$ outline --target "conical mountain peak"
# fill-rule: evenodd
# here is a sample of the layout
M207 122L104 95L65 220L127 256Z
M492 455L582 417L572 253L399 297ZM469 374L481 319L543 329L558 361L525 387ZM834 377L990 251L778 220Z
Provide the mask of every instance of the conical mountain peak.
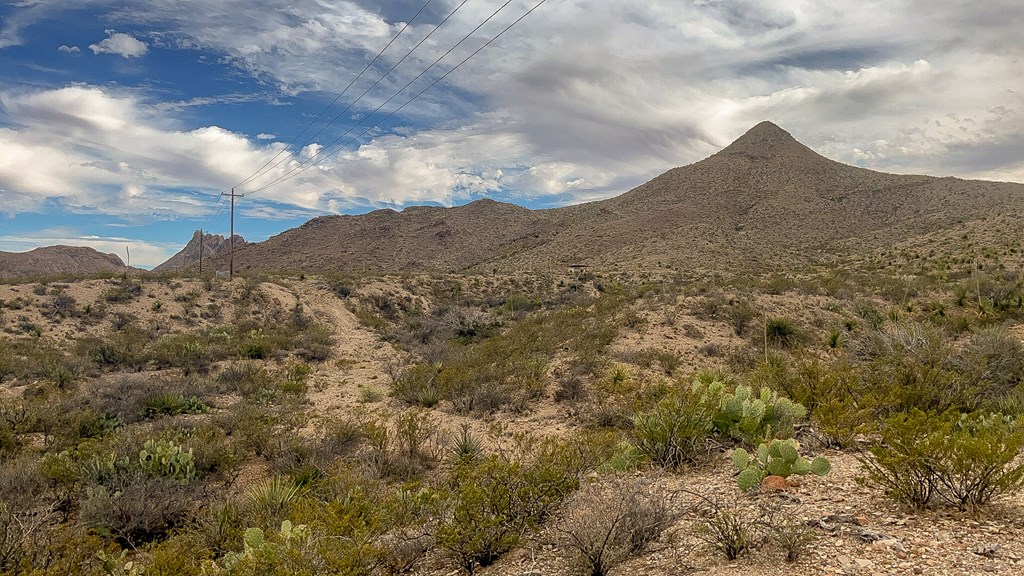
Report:
M814 152L799 142L788 132L770 121L763 121L753 127L719 153L730 155L736 154L751 157L771 157L783 153L789 154L796 153L807 153L817 156Z

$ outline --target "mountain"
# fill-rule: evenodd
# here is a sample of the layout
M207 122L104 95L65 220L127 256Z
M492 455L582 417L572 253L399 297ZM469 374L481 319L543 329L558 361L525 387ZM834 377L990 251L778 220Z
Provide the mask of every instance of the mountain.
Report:
M227 251L230 243L228 239L221 235L205 234L197 229L190 240L183 249L159 265L153 268L152 272L160 273L173 271L180 268L197 264L199 260L200 249L204 258L210 258L222 251ZM235 234L235 250L237 250L247 242L241 236Z
M107 272L123 272L136 270L127 266L117 255L101 253L91 248L84 247L55 245L39 248L23 253L0 252L0 278L17 278L63 276L79 276Z
M1019 235L1016 214L1024 213L1024 184L881 173L840 163L821 156L771 122L761 122L724 149L699 162L671 170L620 196L576 206L536 211L485 199L455 208L411 207L402 211L380 210L363 215L321 217L258 244L251 244L236 253L236 270L277 271L370 271L379 273L548 269L574 264L647 270L662 266L730 274L758 271L786 271L886 249L900 243L932 245L940 239L951 253L964 246L958 240L969 231L981 231L996 242L1000 234Z

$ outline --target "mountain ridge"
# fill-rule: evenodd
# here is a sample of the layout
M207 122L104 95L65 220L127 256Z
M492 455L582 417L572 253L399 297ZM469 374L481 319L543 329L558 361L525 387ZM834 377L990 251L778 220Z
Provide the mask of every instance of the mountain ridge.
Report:
M848 165L823 157L772 122L761 122L719 151L696 163L671 169L649 181L613 198L568 207L534 210L488 199L450 208L414 206L401 211L381 210L362 215L321 217L236 252L236 270L385 273L552 269L575 263L623 269L668 267L679 269L734 272L786 270L850 255L851 250L874 250L924 234L956 234L966 222L1024 210L1024 184L890 174Z
M178 252L151 270L155 273L161 273L187 267L198 264L201 248L203 259L210 258L227 249L230 243L223 235L204 233L200 230L195 230L189 242ZM242 236L235 234L235 250L247 244Z
M58 245L36 248L26 252L0 252L0 278L22 278L71 275L76 276L110 272L123 272L136 270L127 266L118 255L110 253L102 253L90 247Z

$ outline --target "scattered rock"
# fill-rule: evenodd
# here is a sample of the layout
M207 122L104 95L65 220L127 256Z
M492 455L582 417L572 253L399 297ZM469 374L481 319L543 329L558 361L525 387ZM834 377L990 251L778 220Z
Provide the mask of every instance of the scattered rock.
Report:
M863 515L837 514L833 514L823 518L823 521L830 523L841 524L849 524L859 526L867 526L867 518Z
M988 558L994 558L997 554L1000 547L999 545L987 544L981 544L974 546L971 550L971 552L976 555Z
M790 489L792 486L788 480L780 476L770 475L764 478L761 483L761 490L770 492L773 491L784 491Z
M860 539L865 542L870 543L887 540L897 540L897 539L885 533L862 529L857 534Z

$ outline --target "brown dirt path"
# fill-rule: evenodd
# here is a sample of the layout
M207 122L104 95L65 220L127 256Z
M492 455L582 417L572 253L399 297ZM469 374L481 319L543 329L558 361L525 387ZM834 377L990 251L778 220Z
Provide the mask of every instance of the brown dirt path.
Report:
M353 409L360 399L360 390L365 388L378 390L379 394L386 397L388 377L387 365L401 361L402 353L360 324L352 312L346 307L344 302L317 282L299 282L291 286L314 319L332 328L335 338L334 350L335 359L323 364L313 376L309 398L317 415L326 416L333 412Z

